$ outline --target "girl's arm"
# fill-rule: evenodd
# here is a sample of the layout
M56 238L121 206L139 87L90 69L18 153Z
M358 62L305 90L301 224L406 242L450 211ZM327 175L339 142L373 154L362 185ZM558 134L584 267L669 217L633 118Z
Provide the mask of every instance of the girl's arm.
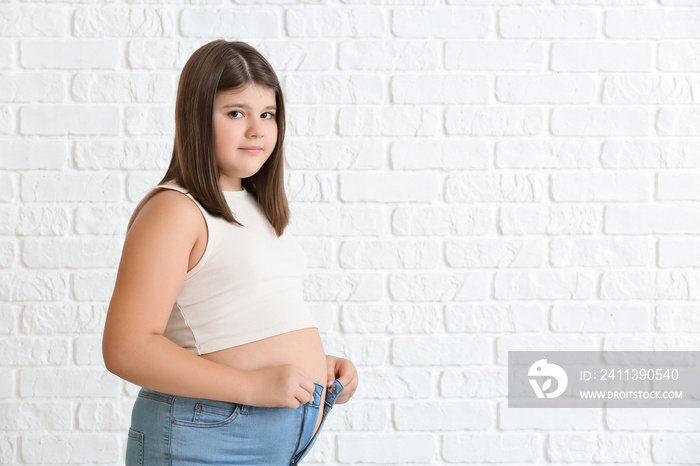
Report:
M276 366L253 371L243 371L207 360L191 353L162 336L173 305L184 282L193 248L197 240L198 231L206 227L203 216L195 204L183 194L169 190L163 190L152 197L137 215L126 235L114 291L109 307L104 330L103 355L108 370L128 381L151 389L176 395L219 400L257 406L283 406L294 408L313 399L314 385L309 377L293 365Z

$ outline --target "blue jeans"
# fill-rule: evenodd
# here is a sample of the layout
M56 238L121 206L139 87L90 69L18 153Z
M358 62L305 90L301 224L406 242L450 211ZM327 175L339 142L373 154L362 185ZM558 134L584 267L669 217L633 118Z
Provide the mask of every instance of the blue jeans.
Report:
M328 414L334 405L337 396L345 389L338 379L327 389L321 424L315 435L313 433L320 409L323 386L316 383L313 400L294 409L282 407L274 408L258 407L226 402L176 396L141 388L133 408L127 443L126 466L167 465L171 466L200 465L291 465L299 463L308 453L315 442Z

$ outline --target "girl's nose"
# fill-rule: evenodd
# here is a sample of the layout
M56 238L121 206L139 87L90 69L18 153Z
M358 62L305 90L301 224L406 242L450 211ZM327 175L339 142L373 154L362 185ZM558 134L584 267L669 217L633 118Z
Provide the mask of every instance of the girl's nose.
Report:
M251 119L248 127L247 136L250 137L264 137L264 131L263 127L261 123L258 119Z

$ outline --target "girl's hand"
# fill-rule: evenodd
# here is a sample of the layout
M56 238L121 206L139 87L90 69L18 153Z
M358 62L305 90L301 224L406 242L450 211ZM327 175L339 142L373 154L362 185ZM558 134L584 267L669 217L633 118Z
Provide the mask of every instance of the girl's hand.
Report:
M338 404L342 404L347 402L352 397L356 390L358 385L358 376L357 371L353 363L347 359L339 358L334 356L326 355L327 365L327 387L330 387L337 378L345 387L334 403Z
M249 394L249 401L245 403L252 406L269 407L286 407L294 409L305 403L312 401L315 388L314 382L299 368L290 364L267 367L250 372L252 379L251 389L253 393Z

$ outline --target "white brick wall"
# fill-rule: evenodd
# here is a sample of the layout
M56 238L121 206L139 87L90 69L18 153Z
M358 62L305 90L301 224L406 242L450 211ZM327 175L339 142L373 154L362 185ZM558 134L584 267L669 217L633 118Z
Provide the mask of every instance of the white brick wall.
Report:
M270 59L284 82L288 102L287 185L292 204L291 228L310 257L303 291L320 323L327 351L353 359L360 372L361 386L350 405L338 405L308 462L332 464L699 464L700 414L697 410L507 409L507 350L700 350L700 52L700 3L696 0L334 0L296 3L292 0L205 0L119 1L110 3L1 0L0 9L0 464L121 464L135 387L112 376L101 366L100 337L128 217L145 190L160 178L170 158L177 77L188 56L201 45L219 37L249 41Z

